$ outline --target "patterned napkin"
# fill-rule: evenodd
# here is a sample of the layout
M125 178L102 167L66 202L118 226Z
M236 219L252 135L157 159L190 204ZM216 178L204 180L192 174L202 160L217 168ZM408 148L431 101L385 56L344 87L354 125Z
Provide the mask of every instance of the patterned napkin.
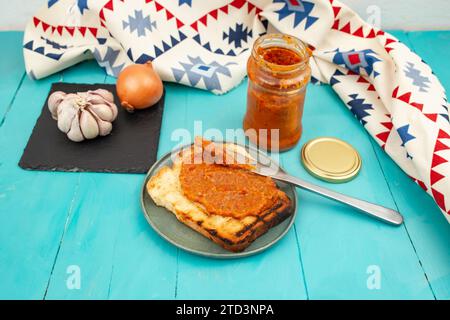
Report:
M28 24L24 38L24 53L27 71L31 78L42 78L86 59L94 58L111 75L117 75L123 67L133 62L140 63L151 60L162 79L208 90L218 94L224 93L239 84L246 74L246 64L254 39L268 32L278 31L296 36L308 44L313 51L312 67L313 75L312 81L329 84L372 136L403 170L432 196L450 223L450 134L449 111L444 89L428 65L408 48L391 35L366 23L347 7L335 0L129 0L48 0L46 4Z

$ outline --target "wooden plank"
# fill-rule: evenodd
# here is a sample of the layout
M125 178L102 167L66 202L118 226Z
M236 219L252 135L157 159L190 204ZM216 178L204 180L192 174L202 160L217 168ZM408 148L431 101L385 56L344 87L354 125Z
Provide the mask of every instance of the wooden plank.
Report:
M0 81L0 126L1 126L8 111L11 107L14 95L16 94L25 76L25 71L23 59L23 55L21 53L23 33L21 32L1 32L0 37L4 50L2 50L2 59L0 59L0 73L2 75L2 81Z
M132 298L141 299L168 299L174 297L176 276L176 248L167 243L150 228L142 213L139 200L140 190L144 176L135 174L115 174L81 173L77 198L73 217L68 226L55 267L47 296L48 299L59 299L63 298L128 299ZM169 127L179 105L178 97L183 94L179 87L168 85L166 105L163 127ZM67 268L71 265L79 266L81 273L81 290L68 290L66 286ZM77 82L84 81L85 76L91 82L97 82L91 79L92 73L74 67L71 77L64 76L64 81ZM95 70L104 75L100 68L91 66L90 70ZM108 77L107 82L114 83L115 79ZM168 144L162 147L169 148Z
M8 278L2 281L2 294L19 298L41 298L45 297L55 260L64 237L65 230L73 212L73 198L78 188L79 174L71 174L44 172L31 172L20 169L17 164L36 120L41 111L42 106L51 83L62 79L62 75L58 74L43 80L35 81L26 78L23 85L15 98L14 102L2 128L2 136L0 141L5 156L1 159L5 163L0 169L2 176L0 189L2 203L0 207L11 214L1 216L1 227L6 230L2 234L6 239L1 241L7 243L2 249L2 261L9 261L1 266L2 270L1 274ZM95 72L90 72L92 66L89 62L82 64L78 67L82 73L86 74L86 81L95 80ZM98 79L102 82L105 77L103 71ZM17 130L25 126L26 130ZM20 46L15 51L22 51ZM72 71L67 71L68 76Z
M14 101L3 125L0 129L1 164L0 169L0 240L2 244L0 250L0 298L38 299L43 298L56 254L58 250L67 216L70 212L71 199L75 190L77 176L68 177L64 174L47 172L31 172L20 169L17 164L41 110L43 102L52 82L58 79L60 75L56 75L38 82L25 78L23 84L15 97ZM10 48L18 56L22 47Z
M179 261L177 280L177 299L205 299L209 298L222 299L266 298L281 299L306 299L307 296L295 233L292 228L287 236L272 248L263 253L256 256L237 260L222 261L198 257L183 251L179 252ZM225 129L240 129L245 110L247 85L245 81L232 91L222 96L216 96L208 92L190 88L183 89L188 93L186 114L184 123L177 119L180 127L188 129L191 134L204 134L208 139L208 134L215 134L208 129L216 129L216 133L225 135ZM202 131L195 132L194 121L201 121Z
M374 142L374 147L387 179L390 190L399 209L405 215L405 226L429 281L434 294L437 299L450 299L450 293L450 238L450 227L431 197L429 196L404 173ZM394 35L420 55L433 69L445 88L450 87L450 71L447 60L443 59L450 50L450 32L395 32Z
M432 299L433 296L405 229L384 224L337 203L301 190L299 194L300 200L300 209L296 224L296 229L300 243L306 281L310 298L315 299ZM300 144L292 150L282 155L283 163L290 173L309 181L340 192L389 207L396 208L377 160L368 135L329 86L310 86L306 102L304 118L304 133ZM349 142L360 152L363 162L362 169L356 180L343 184L332 184L323 182L308 175L300 163L300 148L303 143L318 136L334 136ZM381 272L381 289L370 290L367 283L372 267Z

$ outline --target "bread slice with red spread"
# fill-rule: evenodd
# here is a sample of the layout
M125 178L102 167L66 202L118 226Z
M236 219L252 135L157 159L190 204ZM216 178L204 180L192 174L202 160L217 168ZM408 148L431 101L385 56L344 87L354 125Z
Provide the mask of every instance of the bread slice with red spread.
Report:
M270 206L263 207L260 211L253 214L240 215L226 214L226 208L222 208L221 214L209 212L202 203L189 199L184 191L180 182L180 174L182 170L183 158L179 158L174 163L172 167L164 167L148 181L147 186L148 193L156 204L165 208L174 214L178 220L215 242L227 250L235 252L241 252L246 248L256 239L272 227L280 223L292 214L291 205L291 201L285 193L277 188L272 194L273 198L270 202ZM237 169L234 170L246 170L243 168Z

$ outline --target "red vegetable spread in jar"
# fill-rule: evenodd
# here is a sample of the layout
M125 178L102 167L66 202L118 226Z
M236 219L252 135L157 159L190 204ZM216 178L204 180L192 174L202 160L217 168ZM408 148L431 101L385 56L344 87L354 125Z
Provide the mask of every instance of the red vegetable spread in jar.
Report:
M249 79L247 105L247 110L244 120L244 128L249 139L261 147L274 150L285 150L294 146L300 138L302 131L301 118L302 118L306 87L310 79L311 72L308 62L310 54L306 46L299 40L291 36L280 34L269 34L259 38L255 43L247 65L247 70ZM278 129L278 137L273 129Z
M301 61L301 57L295 52L288 49L283 48L279 47L271 47L267 48L259 48L258 53L262 56L265 61L278 65L290 65L297 64Z

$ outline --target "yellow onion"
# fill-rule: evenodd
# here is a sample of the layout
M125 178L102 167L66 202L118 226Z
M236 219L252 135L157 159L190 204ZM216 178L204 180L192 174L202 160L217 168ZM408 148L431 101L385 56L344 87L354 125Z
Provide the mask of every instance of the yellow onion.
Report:
M163 92L163 84L158 74L154 70L150 61L144 64L137 64L131 65L123 69L119 75L117 80L116 87L118 96L122 105L127 111L132 112L136 109L143 109L148 108L156 104L161 99Z

